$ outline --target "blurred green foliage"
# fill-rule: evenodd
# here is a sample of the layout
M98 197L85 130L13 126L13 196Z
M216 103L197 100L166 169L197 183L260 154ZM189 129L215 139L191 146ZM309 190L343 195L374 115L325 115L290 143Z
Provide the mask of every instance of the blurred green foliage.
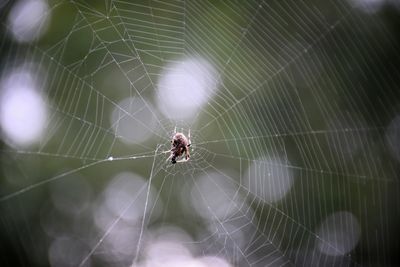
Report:
M295 177L295 184L283 201L268 205L248 195L245 188L239 189L254 210L261 230L265 225L277 235L278 248L289 255L292 249L306 247L315 234L314 230L327 215L340 210L350 211L360 220L362 239L350 256L353 262L363 265L399 265L398 252L399 197L398 162L389 152L386 137L387 126L399 112L399 11L389 4L376 14L367 14L342 1L307 1L182 1L173 2L145 1L50 1L51 19L46 35L33 44L18 44L11 39L7 27L7 16L14 3L10 1L2 10L0 61L2 74L25 62L34 61L43 75L44 90L49 99L54 120L59 126L44 148L30 147L25 152L2 143L0 189L1 197L94 162L104 160L111 156L119 158L131 155L153 154L158 143L168 150L170 138L161 127L172 133L174 125L193 131L193 150L191 163L174 167L167 166L166 155L105 162L78 171L68 176L79 176L91 185L94 200L113 176L122 171L130 171L148 178L154 162L157 171L153 184L165 202L162 219L147 227L170 223L178 225L193 235L206 224L195 214L184 214L180 197L183 186L194 182L197 176L217 169L239 183L243 173L254 161L272 155L285 158ZM127 145L113 135L109 115L121 99L140 95L155 107L157 82L163 70L169 63L178 61L186 56L205 58L217 67L219 91L201 111L197 121L181 123L165 119L154 110L161 120L157 134L142 144ZM51 205L50 182L0 202L1 215L0 222L0 264L6 266L44 266L48 264L47 251L50 240L43 231L42 218ZM72 218L60 218L54 224L73 224ZM92 232L91 220L86 217L84 226L88 233ZM291 233L281 226L288 223Z

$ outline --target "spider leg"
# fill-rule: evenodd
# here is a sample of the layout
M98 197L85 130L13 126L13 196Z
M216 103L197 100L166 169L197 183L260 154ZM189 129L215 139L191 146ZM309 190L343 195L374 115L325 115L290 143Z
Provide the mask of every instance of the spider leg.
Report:
M176 163L181 163L189 161L189 158L186 158L176 161Z
M173 156L173 154L171 154L167 159L166 161L168 162Z
M186 147L185 154L185 159L188 160L190 159L190 153L189 148L190 144Z
M190 134L190 130L189 128L188 135L188 147L192 146L191 145Z

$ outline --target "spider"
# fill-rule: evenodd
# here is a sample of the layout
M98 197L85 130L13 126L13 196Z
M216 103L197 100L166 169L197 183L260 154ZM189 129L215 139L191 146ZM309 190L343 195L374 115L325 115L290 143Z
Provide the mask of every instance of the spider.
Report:
M188 137L187 137L182 133L177 132L175 126L174 133L174 134L171 141L171 149L166 152L170 152L170 155L167 160L171 159L171 163L173 164L181 162L185 162L189 160L190 159L190 155L189 148L191 146L190 135L190 128L188 133ZM185 158L177 161L177 158L181 157L184 153L185 154Z

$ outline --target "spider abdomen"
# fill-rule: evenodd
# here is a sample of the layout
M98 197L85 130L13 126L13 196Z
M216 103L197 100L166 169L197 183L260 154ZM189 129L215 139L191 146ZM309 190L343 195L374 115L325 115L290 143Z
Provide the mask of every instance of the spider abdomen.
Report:
M175 133L171 141L171 153L170 157L171 159L171 163L174 164L178 162L177 159L178 158L185 154L185 161L189 160L190 156L189 152L190 142L190 130L187 138L183 133Z

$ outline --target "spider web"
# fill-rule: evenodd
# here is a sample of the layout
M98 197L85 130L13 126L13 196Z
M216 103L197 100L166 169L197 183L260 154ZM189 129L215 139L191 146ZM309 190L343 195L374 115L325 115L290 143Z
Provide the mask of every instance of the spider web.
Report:
M1 153L3 174L0 193L2 249L6 252L1 257L2 265L121 266L159 266L151 258L152 243L161 235L157 229L166 229L167 233L183 231L185 238L177 240L182 251L188 250L193 259L215 256L234 266L318 266L387 265L399 263L395 257L400 243L393 238L398 231L399 193L398 171L399 149L398 111L399 95L398 84L400 75L396 64L400 58L397 37L391 23L392 9L378 14L367 14L345 1L118 1L50 1L51 25L42 40L26 45L16 45L4 34L1 40L3 78L10 69L35 63L34 74L48 102L49 114L45 133L38 145L24 149L3 144ZM174 119L157 109L157 103L164 101L157 84L167 70L187 58L200 58L214 66L217 88L207 99L199 109L191 119ZM191 160L185 163L172 165L166 159L174 127L186 134L190 128L192 139ZM125 119L143 131L143 139L131 139L117 130Z

